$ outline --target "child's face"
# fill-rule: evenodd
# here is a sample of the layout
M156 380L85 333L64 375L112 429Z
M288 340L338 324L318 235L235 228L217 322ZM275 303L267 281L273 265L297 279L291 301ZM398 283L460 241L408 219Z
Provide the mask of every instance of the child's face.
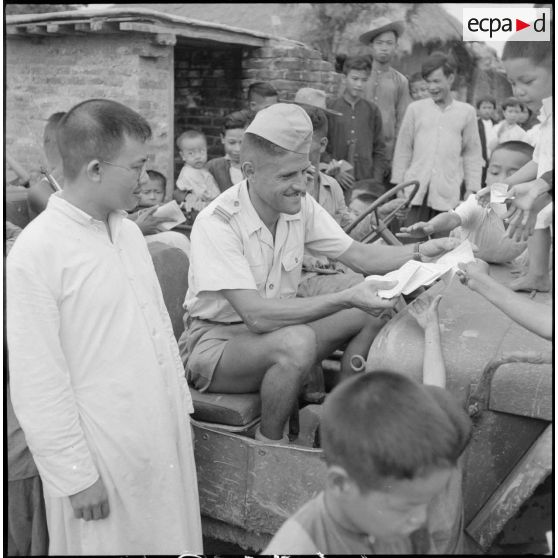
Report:
M552 87L553 83L552 70L544 66L536 66L529 58L518 58L506 60L503 63L507 76L512 86L514 96L534 111L542 100L552 95Z
M385 479L390 484L380 491L361 492L351 481L352 488L346 488L339 500L341 511L345 517L347 525L355 530L385 541L390 539L409 535L418 529L426 523L428 506L434 497L441 493L447 486L453 471L452 469L440 469L429 474L425 477L408 480L401 480Z
M225 154L231 159L231 161L237 164L240 162L240 151L244 134L244 129L240 128L230 129L226 130L224 135L225 136L221 135L221 141L224 147Z
M346 90L350 97L354 99L361 97L363 97L365 85L369 78L370 73L364 70L360 70L350 69L346 76L345 81Z
M410 93L413 100L419 100L424 99L430 97L430 95L426 81L422 80L414 82L410 85Z
M249 103L249 108L254 112L258 112L263 109L268 107L278 102L278 97L276 96L263 97L262 95L254 94L252 99Z
M182 141L180 154L184 162L190 166L197 169L203 168L207 160L207 147L205 139L202 137L198 137L194 138L186 138Z
M519 114L517 122L518 124L522 124L526 122L528 120L529 116L529 112L527 108L528 107L523 107Z
M506 183L506 179L527 163L530 159L528 156L522 153L504 148L493 151L490 159L486 179L486 186L490 186L495 183L502 182Z
M503 112L504 117L507 123L511 125L513 124L517 124L521 110L519 106L515 106L511 105L506 107Z
M493 118L494 113L495 109L494 105L490 102L481 102L479 106L478 111L480 118L487 120Z
M150 178L148 182L142 185L140 196L140 200L139 205L142 207L150 207L162 203L163 199L164 199L165 189L161 181L156 179L155 180Z

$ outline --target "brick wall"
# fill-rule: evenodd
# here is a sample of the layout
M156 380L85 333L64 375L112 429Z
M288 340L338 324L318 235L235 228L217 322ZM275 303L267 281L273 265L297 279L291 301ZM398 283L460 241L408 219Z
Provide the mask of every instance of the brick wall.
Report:
M177 45L175 49L174 120L175 124L174 137L176 138L185 130L192 127L199 129L206 135L208 143L208 158L220 157L224 154L220 139L224 116L243 107L241 80L242 47L223 47L185 46ZM182 165L177 148L174 147L176 177Z
M172 83L173 63L173 47L151 45L149 38L131 34L122 35L95 35L9 38L6 43L6 119L5 124L6 150L31 171L43 164L42 137L47 118L54 112L67 110L77 103L90 98L106 98L121 102L141 113L153 127L154 167L168 175L172 170L172 114L172 104L168 84Z
M243 54L242 75L242 86L245 91L251 83L258 81L268 81L279 91L279 99L283 101L293 100L296 91L302 87L311 87L323 90L331 97L337 96L341 75L335 72L332 64L322 60L318 51L299 43L286 42L273 42L268 46L256 49L246 49Z

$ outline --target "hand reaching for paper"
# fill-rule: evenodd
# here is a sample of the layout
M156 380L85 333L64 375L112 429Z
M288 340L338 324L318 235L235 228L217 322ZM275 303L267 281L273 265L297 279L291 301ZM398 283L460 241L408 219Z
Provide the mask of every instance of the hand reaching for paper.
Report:
M420 326L425 329L431 324L438 324L438 307L443 295L438 295L433 298L429 296L419 297L407 307L409 312L415 319Z
M461 239L450 237L434 239L425 242L420 245L420 252L422 256L429 258L437 257L458 247L461 243Z
M408 227L401 227L400 232L395 234L397 237L404 238L413 238L418 239L427 237L434 233L434 227L427 222L418 222Z
M144 236L154 234L159 232L159 225L164 222L167 218L154 216L153 213L157 210L159 206L155 205L145 210L139 211L135 221Z

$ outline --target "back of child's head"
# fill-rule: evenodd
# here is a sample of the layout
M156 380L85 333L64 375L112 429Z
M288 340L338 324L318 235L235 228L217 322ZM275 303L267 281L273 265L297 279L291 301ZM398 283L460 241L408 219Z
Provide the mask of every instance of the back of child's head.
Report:
M310 118L312 122L313 130L313 135L322 138L327 136L328 130L328 120L325 112L321 108L303 104L298 105L303 108Z
M414 72L408 79L409 86L413 85L412 84L424 81L424 79L421 72Z
M362 71L370 74L372 67L371 62L369 57L365 56L352 56L345 59L343 66L343 72L346 76L351 70Z
M167 181L165 176L160 172L156 170L152 169L146 171L149 177L150 181L156 182L158 184L163 188L163 191L166 187L166 183Z
M456 68L453 60L444 53L439 51L436 51L431 54L422 65L421 72L423 78L427 79L429 75L438 69L441 68L446 77L456 73Z
M189 129L180 134L176 141L176 144L179 150L181 150L184 141L189 140L199 139L200 138L206 141L205 135L200 130L194 129Z
M488 103L492 104L493 109L496 109L497 104L495 98L492 96L488 95L479 98L476 103L476 108L479 109L483 103Z
M226 135L227 130L240 129L244 130L250 123L254 116L252 112L246 109L238 111L228 114L225 118L222 131L223 135Z
M60 162L61 158L58 147L56 136L57 129L60 122L66 113L64 112L57 112L50 115L45 126L43 136L43 146L48 163L52 166L57 166Z
M278 96L278 91L269 83L264 81L252 83L248 88L247 96L249 102L254 101L257 96L261 98L276 97Z
M321 437L324 456L328 466L335 465L342 467L364 493L381 487L385 479L410 480L423 477L434 471L455 466L469 439L471 430L471 420L449 393L442 389L423 385L402 375L390 372L374 372L357 375L339 384L330 394L325 402L321 422Z
M492 152L490 158L489 165L497 152L504 150L517 154L523 158L525 163L532 159L534 151L534 147L525 142L521 141L513 140L515 141L508 141L497 145Z
M515 59L528 59L534 66L546 68L552 72L553 50L553 32L551 26L550 33L550 41L522 41L519 34L512 35L505 44L502 54L502 62Z
M517 98L513 97L509 97L503 101L502 104L502 110L504 110L508 107L516 107L520 110L521 110L523 105L522 104Z

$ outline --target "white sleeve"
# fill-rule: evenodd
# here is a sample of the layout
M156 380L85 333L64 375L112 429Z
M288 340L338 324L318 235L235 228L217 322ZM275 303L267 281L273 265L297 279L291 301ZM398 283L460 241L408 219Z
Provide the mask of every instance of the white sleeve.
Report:
M33 254L27 253L16 245L7 259L7 330L10 381L13 406L42 479L45 489L51 496L60 497L72 495L89 487L96 482L99 476L81 426L77 403L71 382L69 370L59 337L60 317L57 301L47 281L33 264Z

